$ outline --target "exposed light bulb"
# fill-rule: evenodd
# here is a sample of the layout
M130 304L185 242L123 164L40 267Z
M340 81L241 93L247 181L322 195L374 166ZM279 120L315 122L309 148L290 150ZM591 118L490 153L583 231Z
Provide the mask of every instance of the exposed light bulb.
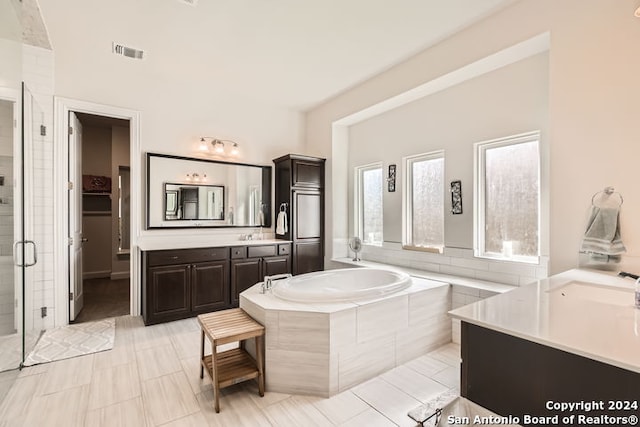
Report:
M192 179L190 174L186 174L186 179L187 181L191 181Z
M199 151L201 151L205 152L209 151L209 147L204 138L201 138L199 146Z
M224 152L224 143L218 140L215 141L214 151L219 154L225 153Z
M236 156L240 153L239 152L238 144L234 142L231 151L231 155Z
M640 18L640 7L638 7L635 11L634 16Z

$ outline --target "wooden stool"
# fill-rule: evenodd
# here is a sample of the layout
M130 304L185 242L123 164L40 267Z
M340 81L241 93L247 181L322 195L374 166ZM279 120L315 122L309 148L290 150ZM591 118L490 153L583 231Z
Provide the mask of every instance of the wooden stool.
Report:
M263 351L264 327L251 318L241 308L236 308L199 315L198 320L201 326L201 361L200 378L203 379L203 370L206 369L213 383L215 402L215 411L220 413L219 402L220 389L251 379L257 379L260 396L264 396L264 356ZM256 359L252 358L244 349L243 340L255 338ZM238 341L241 347L217 353L217 346ZM212 348L212 354L205 356L204 352L205 334L210 341Z

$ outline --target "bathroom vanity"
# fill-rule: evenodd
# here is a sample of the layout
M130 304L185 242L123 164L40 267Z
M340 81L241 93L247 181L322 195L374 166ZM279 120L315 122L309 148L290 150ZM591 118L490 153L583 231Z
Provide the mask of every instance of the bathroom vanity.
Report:
M142 251L143 274L142 287L142 315L146 325L171 321L195 316L200 314L238 306L239 294L253 285L263 280L264 276L291 272L290 252L292 244L281 241L252 241L212 247L190 247L178 249L155 249Z
M523 420L524 415L551 416L623 416L637 415L640 395L640 311L634 307L632 282L611 275L583 270L572 270L488 299L453 310L450 314L462 321L461 359L461 396L503 416L514 415ZM571 402L595 402L589 409L561 410L561 404ZM603 421L594 424L609 424Z

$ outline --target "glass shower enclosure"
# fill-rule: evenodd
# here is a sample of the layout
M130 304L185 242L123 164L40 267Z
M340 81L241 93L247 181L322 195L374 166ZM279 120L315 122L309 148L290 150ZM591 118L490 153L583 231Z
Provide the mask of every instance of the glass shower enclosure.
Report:
M46 235L43 221L37 222L34 213L44 203L39 190L47 177L38 172L42 156L46 129L43 125L44 117L43 110L31 92L22 81L22 33L19 2L0 0L0 7L0 402L2 402L26 357L33 348L44 327L40 314L46 314L46 304L40 303L48 298L46 293L38 289L44 271L38 252Z

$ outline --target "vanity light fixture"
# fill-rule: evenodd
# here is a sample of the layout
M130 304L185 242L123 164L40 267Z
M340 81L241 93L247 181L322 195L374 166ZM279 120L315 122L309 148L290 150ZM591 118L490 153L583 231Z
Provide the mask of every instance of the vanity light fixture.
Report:
M638 7L635 11L634 16L640 18L640 7Z
M231 145L230 155L235 156L239 155L239 145L237 142L230 140L223 140L212 137L201 137L200 140L199 150L203 152L209 152L209 143L213 147L213 151L215 154L222 155L226 154L226 146L227 144ZM211 141L207 144L207 139Z
M186 180L192 182L205 182L207 181L207 177L206 173L198 174L200 173L194 172L186 175Z

